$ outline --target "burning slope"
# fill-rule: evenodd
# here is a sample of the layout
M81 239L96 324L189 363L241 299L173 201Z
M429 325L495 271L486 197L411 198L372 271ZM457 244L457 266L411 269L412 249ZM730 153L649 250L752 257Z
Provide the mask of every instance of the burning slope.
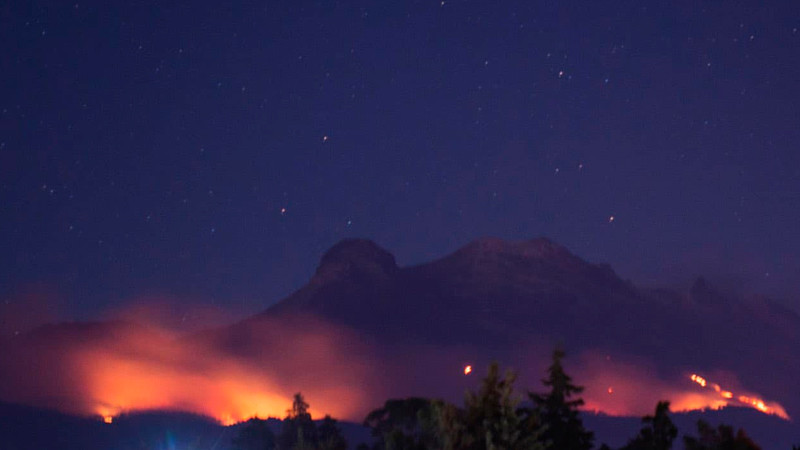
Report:
M767 303L735 305L703 284L688 294L642 291L617 277L610 267L587 263L553 242L542 239L518 244L486 238L433 263L399 268L392 255L369 241L344 241L327 252L310 283L265 312L237 324L181 339L163 329L108 324L60 326L10 339L0 351L0 399L111 419L121 412L146 409L172 409L210 415L225 423L254 416L282 416L292 394L302 390L317 412L355 420L390 396L441 396L455 401L478 381L470 375L453 380L453 366L481 376L481 364L495 359L532 379L525 387L537 391L544 364L525 364L531 354L544 358L559 341L576 355L584 354L570 371L586 389L587 408L613 415L640 415L651 412L657 401L669 399L677 411L745 404L773 409L778 416L783 409L733 387L742 385L757 388L772 398L786 391L785 405L794 411L800 404L794 386L800 367L793 356L800 343L800 319ZM722 384L732 390L699 389L676 371L693 367L722 368L738 375ZM605 360L610 351L631 356L627 361ZM739 330L755 330L745 338Z
M694 410L719 409L728 406L740 406L751 407L764 413L777 416L785 420L790 419L783 406L776 402L766 402L754 394L738 395L696 374L692 374L687 378L693 383L688 383L686 378L678 378L662 375L648 363L638 360L612 358L608 356L602 357L600 352L587 352L580 356L576 374L586 385L585 397L587 410L618 416L640 416L651 412L652 407L660 400L669 400L673 411L685 412Z
M62 328L19 343L15 349L2 355L2 380L10 380L0 384L0 400L51 407L73 414L94 415L109 423L120 414L144 410L182 410L215 418L227 425L253 417L280 417L291 403L292 393L303 392L312 404L314 415L330 414L343 419L360 421L368 411L390 396L405 394L440 396L462 381L453 380L451 360L462 361L457 349L442 348L426 355L424 348L406 348L401 354L384 353L380 360L351 332L308 318L250 321L218 333L181 339L161 329L130 327L118 323L106 328L82 330L77 326ZM738 395L693 373L693 384L663 377L645 362L601 356L605 353L589 351L576 358L574 367L568 369L585 388L586 409L611 415L639 416L649 412L658 400L670 400L675 411L720 408L727 405L749 405L765 413L789 419L781 404L768 403L751 394ZM413 383L422 379L450 380L431 392L417 392ZM462 376L463 384L456 387L473 389L478 380ZM464 375L481 372L480 366L462 365ZM520 388L539 390L538 384L521 385ZM537 379L542 372L539 367L529 373ZM401 364L407 370L395 371L388 368Z
M371 371L367 349L345 331L308 319L302 332L294 329L292 323L261 323L248 328L248 340L236 352L214 339L180 339L166 331L131 326L90 337L79 325L63 327L18 343L2 355L2 378L7 381L0 388L0 400L55 408L68 413L101 416L107 423L121 413L146 410L175 410L207 415L227 425L253 417L282 417L290 405L292 394L301 390L312 403L314 416L329 414L344 418L360 418L369 402L369 380Z
M726 406L729 404L751 407L760 411L766 414L775 415L789 421L790 418L783 407L779 404L775 402L767 402L755 396L749 395L734 395L731 391L725 390L717 383L709 382L704 378L696 374L691 374L689 378L698 385L704 388L711 389L723 399L722 406Z

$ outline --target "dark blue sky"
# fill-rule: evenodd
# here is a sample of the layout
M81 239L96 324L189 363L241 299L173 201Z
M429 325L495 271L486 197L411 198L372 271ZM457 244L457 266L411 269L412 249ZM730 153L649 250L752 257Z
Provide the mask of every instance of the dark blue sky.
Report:
M591 261L611 263L622 276L643 284L684 284L697 273L740 291L769 293L800 309L800 146L800 6L794 1L770 2L553 1L243 2L78 2L8 1L0 9L0 294L11 303L33 285L56 294L62 316L88 318L142 295L168 295L187 303L212 302L240 313L260 310L302 285L312 273L322 252L343 237L369 237L396 254L399 264L416 264L442 255L482 235L521 240L546 235Z

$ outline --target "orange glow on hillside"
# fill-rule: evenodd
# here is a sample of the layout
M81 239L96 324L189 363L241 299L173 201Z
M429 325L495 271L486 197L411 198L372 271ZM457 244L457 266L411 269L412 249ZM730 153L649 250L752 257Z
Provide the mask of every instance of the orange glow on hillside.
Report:
M224 424L232 424L252 418L284 417L295 393L302 392L315 418L327 414L343 420L358 421L387 398L418 394L417 379L434 374L453 374L453 367L461 367L465 377L475 373L475 366L463 364L471 356L457 355L447 348L376 357L363 338L343 328L306 318L261 319L237 324L236 332L180 336L158 329L120 325L110 330L95 330L91 340L82 335L65 333L35 345L0 348L0 372L16 383L0 386L0 400L57 409L67 413L91 416L106 423L115 423L119 415L150 410L188 412L212 417ZM789 419L782 405L764 400L757 395L739 388L734 376L715 375L727 379L725 388L698 374L666 379L644 361L627 362L604 351L578 355L569 370L584 388L585 409L615 416L639 416L650 413L659 400L669 400L674 411L742 406ZM519 387L537 389L534 379ZM52 370L36 370L45 366Z
M705 388L709 387L724 400L721 401L722 406L727 406L730 404L736 406L746 406L754 408L766 414L775 415L786 420L790 419L784 408L779 404L773 402L769 404L760 398L742 395L736 396L734 401L734 394L730 391L724 390L719 384L713 383L708 383L706 379L696 374L691 374L690 379L702 387ZM732 403L727 401L732 399Z
M214 417L223 424L232 424L253 417L281 417L291 403L291 394L277 394L283 390L265 377L248 372L230 362L222 362L216 367L209 367L197 372L164 362L129 358L125 355L92 352L84 356L92 363L86 374L88 397L96 401L95 412L104 417L113 417L125 412L148 410L182 410ZM347 411L339 410L340 414Z
M342 329L310 319L286 319L279 321L264 320L241 326L246 332L245 339L231 342L212 334L187 338L156 329L122 325L101 339L74 339L67 334L61 347L37 348L37 360L47 362L54 370L34 376L17 377L19 386L2 390L4 400L55 408L67 413L92 416L111 424L121 414L152 410L188 412L212 417L224 424L232 424L252 418L284 417L295 393L301 392L311 406L310 412L314 418L329 414L343 420L361 420L371 404L369 399L382 397L373 392L374 366L367 347L355 336ZM26 374L34 373L26 365L31 359L29 350L20 349L15 364L6 364L4 369ZM58 403L44 403L47 398L58 398Z
M783 406L776 402L768 402L753 394L741 391L737 392L736 386L724 387L697 373L687 374L685 378L662 378L658 370L639 360L635 362L624 360L620 357L610 358L599 352L588 352L579 356L575 370L576 378L585 388L583 395L586 410L613 416L641 416L652 412L653 405L662 400L669 400L672 411L681 412L696 410L719 409L728 406L750 407L767 414L789 420L789 416ZM730 382L735 384L735 376L725 375Z

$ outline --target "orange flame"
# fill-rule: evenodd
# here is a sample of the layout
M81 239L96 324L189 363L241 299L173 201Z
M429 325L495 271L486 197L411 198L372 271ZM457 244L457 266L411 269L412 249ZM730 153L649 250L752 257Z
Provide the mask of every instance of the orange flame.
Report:
M613 416L631 416L649 414L652 410L652 405L661 400L669 400L673 411L680 412L710 409L718 409L728 406L740 406L747 407L788 420L789 416L779 403L765 401L750 393L717 383L697 373L688 373L677 378L663 378L657 368L642 360L620 355L610 358L607 351L589 351L579 356L576 372L582 385L586 386L583 396L585 409ZM725 375L730 382L735 383L735 378L731 375ZM742 399L740 394L744 394L746 398ZM686 378L692 380L688 384Z
M779 404L774 402L768 403L759 398L742 395L736 396L734 400L734 395L731 391L724 390L719 384L714 383L710 383L710 387L722 398L728 400L733 400L738 405L752 407L766 414L775 415L789 421L790 418L783 407ZM690 379L705 389L709 384L705 378L695 374L691 374ZM722 401L721 406L727 406L730 402Z
M325 413L347 420L360 420L374 404L400 383L396 371L388 375L382 363L353 331L309 319L300 322L270 319L241 323L238 341L212 334L183 339L162 330L120 327L101 341L69 338L60 346L20 347L11 352L0 347L0 374L19 374L15 386L0 385L0 400L59 408L64 412L90 415L107 423L113 423L120 414L146 410L184 411L213 417L223 424L231 424L254 417L282 417L291 403L291 394L301 391L312 406L315 418ZM586 408L612 415L639 415L649 413L656 401L669 398L675 411L722 407L730 404L746 406L787 419L788 415L778 403L767 402L750 393L731 391L696 374L689 378L703 389L687 386L685 378L665 380L641 362L628 362L616 357L612 359L605 353L588 353L582 359L580 374L584 377ZM475 366L462 364L467 357L452 355L444 369L451 373L453 367L463 366L464 377L472 374ZM435 352L435 358L426 355L413 364L402 363L411 374L431 360L441 364L441 355ZM38 374L35 368L42 365L30 358L34 354L55 369ZM48 403L51 398L57 399L59 404Z
M0 348L0 370L5 378L12 374L31 374L35 356L55 369L33 376L16 376L17 386L0 386L0 400L55 408L70 414L90 415L105 423L113 423L122 414L151 410L188 412L212 417L224 424L231 424L253 418L282 417L291 405L293 393L301 392L312 406L311 414L315 418L325 414L348 420L361 419L371 405L369 399L383 396L374 392L384 388L374 383L376 369L369 348L348 330L311 319L303 319L303 330L290 320L265 320L244 324L246 339L231 344L214 334L185 337L158 329L121 325L105 332L104 339L76 339L70 328L60 336L62 345L28 347ZM56 403L44 399L56 398Z
M690 379L698 384L703 387L706 387L707 383L705 379L695 374L690 375Z

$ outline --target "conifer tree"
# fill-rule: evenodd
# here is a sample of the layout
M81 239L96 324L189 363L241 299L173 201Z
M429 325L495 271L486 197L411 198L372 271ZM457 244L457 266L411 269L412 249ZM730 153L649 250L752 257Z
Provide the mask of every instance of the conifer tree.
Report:
M287 411L287 415L283 421L282 429L279 441L279 450L296 450L313 449L316 445L317 439L315 426L308 411L309 405L304 399L301 393L296 393L293 400L292 408Z
M537 421L524 416L517 407L520 400L514 392L515 373L508 371L501 379L498 365L493 362L477 393L467 392L465 400L465 406L463 410L442 402L434 403L440 431L441 447L447 450L539 450L546 448L540 440L541 430Z
M550 388L549 392L543 394L529 393L530 398L535 405L542 423L545 427L543 438L555 448L561 450L588 450L593 447L594 434L584 428L578 409L584 402L579 396L584 388L573 384L571 378L564 370L562 363L565 353L562 349L558 348L552 354L552 363L547 371L548 376L542 380L545 386Z
M374 436L378 441L374 447L378 450L422 450L435 447L436 432L432 421L434 401L423 398L412 397L404 399L391 399L385 402L384 406L371 412L364 421L364 425L370 427Z
M318 450L347 450L347 443L345 439L342 435L336 420L329 415L326 415L320 424L317 431L317 438L318 442L317 447Z
M642 420L643 426L638 435L627 444L622 450L667 450L671 449L673 441L677 436L678 431L676 427L668 416L669 408L669 402L662 401L657 404L654 416L645 416Z
M697 425L699 437L688 436L684 436L684 442L686 450L760 450L760 447L740 428L735 434L733 427L722 424L715 428L702 420L698 420Z

